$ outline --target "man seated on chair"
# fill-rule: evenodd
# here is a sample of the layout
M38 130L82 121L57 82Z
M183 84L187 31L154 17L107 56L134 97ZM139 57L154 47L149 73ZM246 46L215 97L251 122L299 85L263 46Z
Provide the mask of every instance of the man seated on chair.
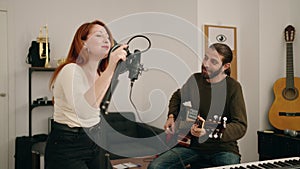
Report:
M202 124L204 121L204 126L196 122L190 126L186 134L190 136L190 144L185 144L185 146L178 145L163 153L148 165L148 169L184 168L190 164L192 168L198 168L213 167L240 163L241 156L239 150L237 140L241 138L245 135L247 127L247 118L245 105L241 86L239 82L230 77L230 67L233 56L232 51L227 45L220 43L214 43L206 50L202 65L202 72L193 74L182 87L173 93L169 103L169 107L168 118L164 126L165 132L171 134L176 135L177 129L176 125L182 115L183 103L189 102L192 109L196 110L196 117ZM211 132L207 131L209 120L218 121L226 116L226 126L217 133L218 138L211 137Z

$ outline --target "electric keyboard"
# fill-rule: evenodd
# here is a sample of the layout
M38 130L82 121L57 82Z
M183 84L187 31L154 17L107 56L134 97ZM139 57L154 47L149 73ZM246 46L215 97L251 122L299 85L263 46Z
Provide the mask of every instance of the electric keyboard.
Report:
M267 169L271 168L290 169L300 169L300 157L293 157L289 158L285 158L270 160L261 161L245 163L237 164L233 165L229 165L217 167L211 167L214 169Z

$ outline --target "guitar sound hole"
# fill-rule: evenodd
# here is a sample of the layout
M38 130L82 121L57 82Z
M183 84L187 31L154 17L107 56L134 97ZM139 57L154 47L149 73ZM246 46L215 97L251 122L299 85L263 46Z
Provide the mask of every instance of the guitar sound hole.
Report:
M285 99L289 100L293 100L297 98L298 96L298 90L295 88L286 88L282 91L284 92L282 93Z

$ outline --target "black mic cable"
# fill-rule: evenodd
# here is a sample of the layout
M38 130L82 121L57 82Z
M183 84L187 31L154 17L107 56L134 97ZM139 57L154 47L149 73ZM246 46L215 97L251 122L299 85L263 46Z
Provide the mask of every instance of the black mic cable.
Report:
M132 99L132 91L134 82L138 79L138 77L144 69L140 62L141 53L143 53L149 50L151 46L151 42L149 38L143 35L135 35L126 42L129 47L129 43L134 39L139 38L143 38L147 40L148 42L148 46L146 49L139 51L141 50L135 50L133 54L131 54L128 48L126 49L127 55L126 61L120 61L117 66L115 74L117 74L116 78L119 74L123 73L128 70L129 71L129 75L128 76L130 79L130 88L129 99L131 104L135 110L137 117L141 124L143 121ZM167 145L166 142L161 139L154 130L154 129L149 126L150 125L145 125L158 139L165 147L170 148L169 150L173 152L179 159L180 163L183 167L184 168L186 168L182 159L180 155ZM117 44L110 49L108 53L108 57L112 54L110 53L122 45L118 44ZM119 81L115 78L111 79L114 80ZM114 88L117 85L114 85L113 90ZM110 92L110 98L112 94ZM107 104L106 109L108 106Z
M132 99L132 92L134 81L137 80L139 74L144 70L142 66L141 64L140 66L140 59L141 53L143 53L149 50L151 46L151 42L149 38L143 35L136 35L128 40L127 45L134 39L137 38L144 38L148 41L148 45L149 44L147 48L141 51L139 50L135 50L133 55L132 53L132 55L128 57L130 61L131 57L132 57L132 64L129 64L129 73L128 77L131 79L130 86L129 101L130 99L131 104L135 110L137 115L138 120L142 123L143 123L143 121ZM147 125L145 125L158 139L162 144L168 148L169 148L165 141L163 141L151 127ZM172 151L178 157L180 162L184 169L185 168L186 168L182 159L180 155L171 148L171 149L168 150Z
M186 169L187 168L184 163L183 160L180 155L167 145L166 142L161 139L151 126L147 125L144 126L146 127L155 135L153 136L157 136L158 140L166 147L171 149L168 149L175 154L179 159L180 163L184 169ZM130 88L129 99L133 107L134 108L137 115L137 117L140 122L140 123L144 123L141 117L139 112L138 112L137 108L134 103L132 99L132 92L134 81L131 81L130 86Z

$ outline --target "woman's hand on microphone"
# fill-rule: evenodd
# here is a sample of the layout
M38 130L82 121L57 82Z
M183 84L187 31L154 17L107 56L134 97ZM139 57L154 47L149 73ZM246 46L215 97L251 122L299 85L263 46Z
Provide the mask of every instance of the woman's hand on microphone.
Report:
M119 61L120 60L125 61L126 59L127 53L125 49L129 47L128 46L127 44L124 44L122 45L112 52L111 52L109 60L109 64L111 64L116 65Z

